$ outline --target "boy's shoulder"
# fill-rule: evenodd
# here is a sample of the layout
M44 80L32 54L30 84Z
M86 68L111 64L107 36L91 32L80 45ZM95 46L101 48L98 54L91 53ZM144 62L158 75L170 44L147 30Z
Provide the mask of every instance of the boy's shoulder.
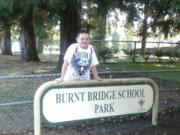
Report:
M90 49L91 48L94 48L92 44L89 44Z
M78 43L73 43L68 47L74 47L78 46Z
M79 43L74 43L70 45L69 48L73 48L71 49L78 47L79 45ZM93 49L94 48L92 44L89 44L89 47Z
M79 45L76 43L71 44L68 48L69 49L74 49Z

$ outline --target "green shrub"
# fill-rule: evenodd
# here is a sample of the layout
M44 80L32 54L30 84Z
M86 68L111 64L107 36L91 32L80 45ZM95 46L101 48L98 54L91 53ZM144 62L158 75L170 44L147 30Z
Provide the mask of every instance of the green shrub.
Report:
M104 46L104 47L99 49L98 53L98 57L101 58L99 59L103 61L103 63L106 63L107 60L114 57L114 54L116 54L120 51L119 50L118 48L114 46L109 48L109 47Z
M146 50L143 56L143 57L146 62L147 63L151 54L150 51L148 51Z
M130 57L133 63L135 62L135 55L136 55L134 50L132 49L123 49L123 52Z
M155 55L157 58L160 63L160 61L161 59L159 58L163 56L163 50L160 48L156 48L155 51Z
M174 55L176 58L180 58L180 44L178 44L176 45L174 51L175 49L174 53Z

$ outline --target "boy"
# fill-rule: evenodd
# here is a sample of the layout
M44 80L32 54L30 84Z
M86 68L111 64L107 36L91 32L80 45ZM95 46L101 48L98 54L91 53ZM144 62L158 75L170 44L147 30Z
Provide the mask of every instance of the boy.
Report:
M91 69L94 79L101 81L103 80L98 76L96 65L98 65L98 60L92 45L89 44L89 40L90 40L89 34L85 32L80 32L82 33L79 33L76 39L77 43L71 44L67 50L64 57L64 62L62 68L61 74L61 78L56 80L62 82L62 81L75 80L89 80L90 78L90 71Z

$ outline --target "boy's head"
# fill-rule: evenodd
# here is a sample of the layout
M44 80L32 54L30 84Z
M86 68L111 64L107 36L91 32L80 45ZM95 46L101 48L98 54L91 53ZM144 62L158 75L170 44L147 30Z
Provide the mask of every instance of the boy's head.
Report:
M78 33L76 40L80 45L82 48L87 48L89 44L90 38L89 33L87 32L82 32Z

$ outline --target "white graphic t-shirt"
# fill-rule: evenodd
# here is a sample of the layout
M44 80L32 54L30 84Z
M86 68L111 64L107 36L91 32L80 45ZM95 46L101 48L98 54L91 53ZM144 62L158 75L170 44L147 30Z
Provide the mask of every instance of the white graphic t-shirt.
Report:
M92 45L89 45L87 49L84 49L80 47L78 43L77 43L70 45L66 52L66 53L64 57L64 61L66 61L70 64L69 65L64 78L65 82L67 80L86 80L90 79L90 68L93 66L97 65L98 63L97 57L95 53Z

